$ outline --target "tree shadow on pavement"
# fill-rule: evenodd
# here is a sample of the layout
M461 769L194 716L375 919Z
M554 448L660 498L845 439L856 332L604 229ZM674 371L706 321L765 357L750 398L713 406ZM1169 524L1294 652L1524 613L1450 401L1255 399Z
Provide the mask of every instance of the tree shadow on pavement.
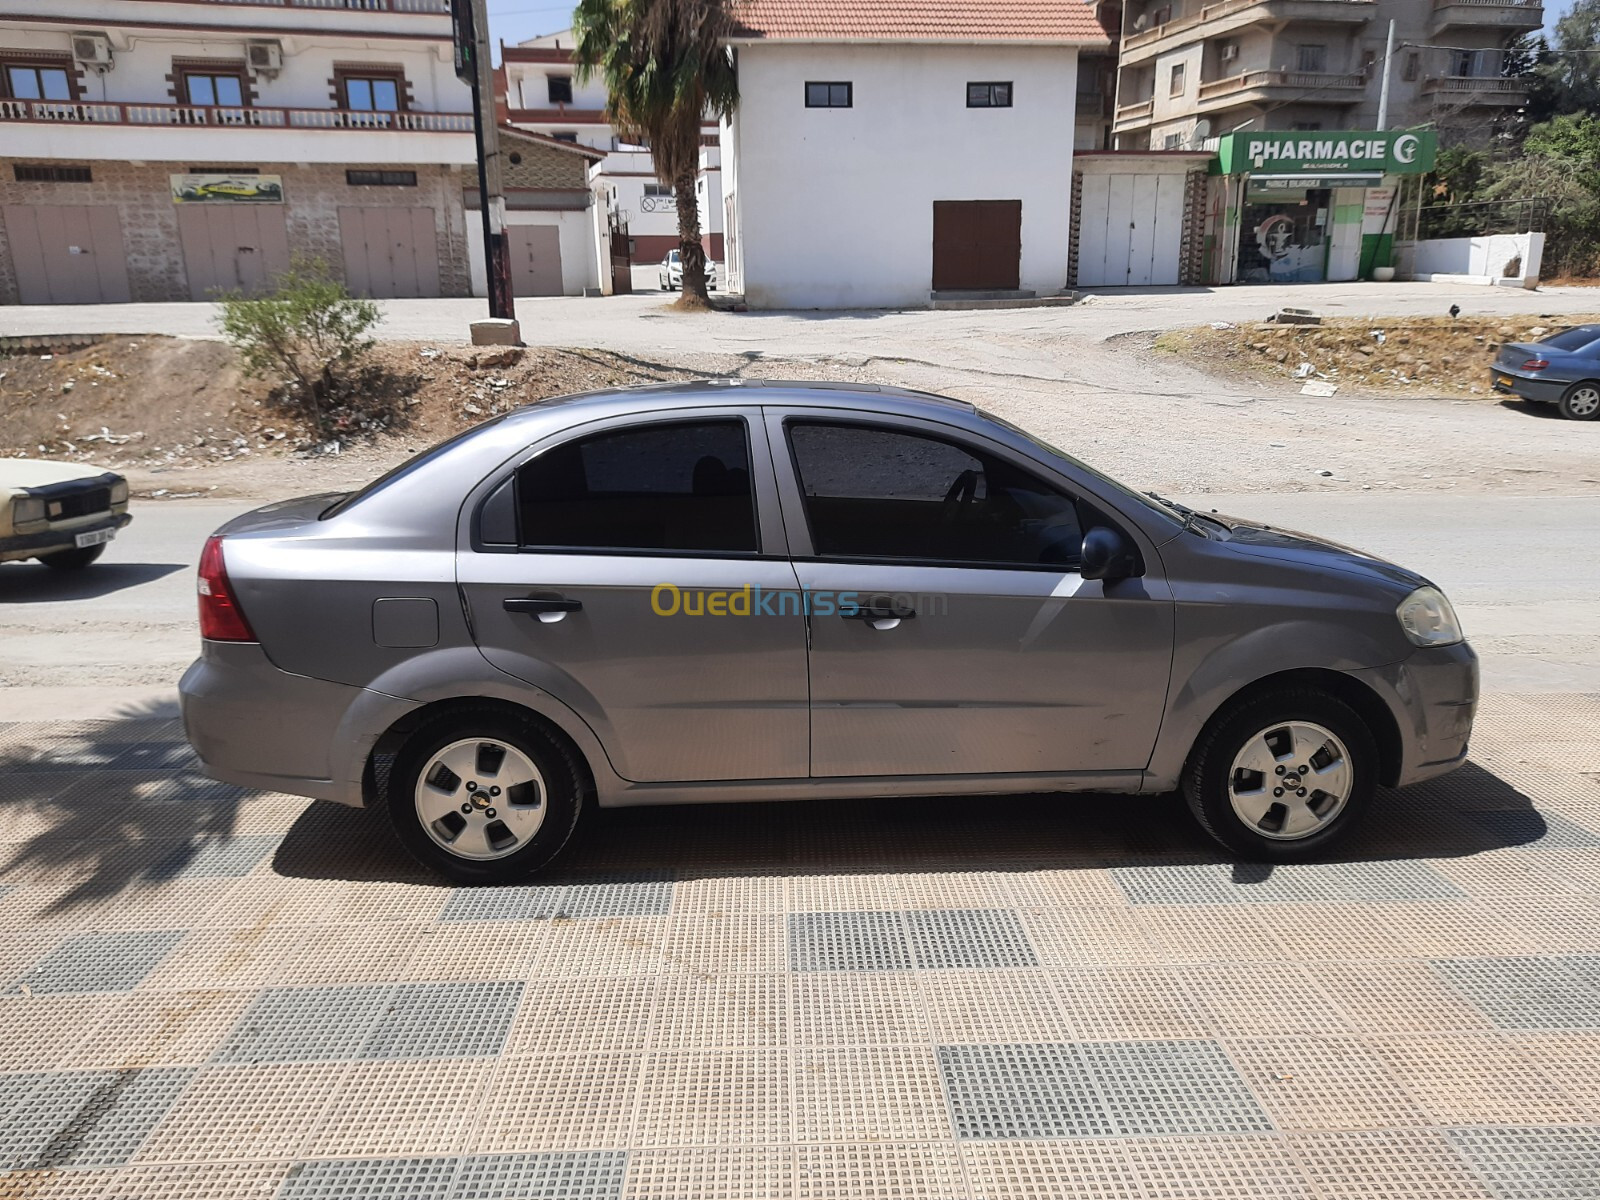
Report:
M0 570L0 604L67 600L94 599L159 579L190 568L187 564L167 563L98 563L87 569L76 571L62 571L31 561L24 564L5 564Z

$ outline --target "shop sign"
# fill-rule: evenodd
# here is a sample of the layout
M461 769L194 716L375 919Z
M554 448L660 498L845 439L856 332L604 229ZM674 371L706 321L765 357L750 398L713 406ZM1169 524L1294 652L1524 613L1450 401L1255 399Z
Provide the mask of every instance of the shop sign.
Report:
M180 174L170 176L172 198L175 203L221 202L266 203L283 203L282 177L278 175Z
M1228 134L1220 139L1218 149L1218 174L1258 173L1279 176L1317 176L1326 178L1379 173L1420 174L1433 168L1438 141L1434 131L1367 131L1315 132L1290 131Z

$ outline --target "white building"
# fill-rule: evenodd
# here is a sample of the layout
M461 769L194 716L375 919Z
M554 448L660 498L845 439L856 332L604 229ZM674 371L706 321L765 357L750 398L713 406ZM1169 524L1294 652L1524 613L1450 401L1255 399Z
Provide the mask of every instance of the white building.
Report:
M741 27L733 39L739 73L740 107L721 131L728 284L754 308L926 307L934 291L1058 292L1066 286L1072 238L1071 203L1079 52L1106 49L1110 41L1084 0L818 0L803 7L784 0L750 0L738 9Z
M469 287L468 241L477 235L463 207L463 190L474 178L469 89L454 76L448 0L365 0L350 6L292 0L0 0L0 303L205 299L221 290L258 285L300 252L321 258L357 292L376 296L466 295Z
M676 198L672 188L658 181L648 149L625 142L606 118L606 90L598 80L579 83L573 61L573 35L568 29L515 44L500 46L503 82L502 120L517 128L606 152L605 159L593 174L596 191L605 198L610 213L628 227L633 261L639 264L655 263L679 244ZM708 122L704 139L714 155L708 164L703 153L698 189L701 196L713 195L717 201L712 208L701 203L700 228L709 257L719 260L724 252L720 186L705 175L719 170L715 154L716 126Z

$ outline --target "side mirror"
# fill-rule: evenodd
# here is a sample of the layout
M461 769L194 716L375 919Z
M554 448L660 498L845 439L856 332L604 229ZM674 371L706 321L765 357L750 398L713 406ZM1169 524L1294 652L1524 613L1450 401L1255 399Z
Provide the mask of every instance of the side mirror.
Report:
M1109 527L1097 526L1087 532L1082 539L1080 574L1082 578L1092 580L1115 580L1129 577L1138 573L1137 555L1133 546L1122 534Z

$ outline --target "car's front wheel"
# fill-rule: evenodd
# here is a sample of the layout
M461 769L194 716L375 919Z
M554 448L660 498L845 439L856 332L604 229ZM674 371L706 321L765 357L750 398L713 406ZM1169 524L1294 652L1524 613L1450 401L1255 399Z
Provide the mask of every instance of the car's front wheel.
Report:
M1560 399L1558 407L1562 416L1568 419L1579 420L1593 420L1600 415L1600 383L1592 382L1579 382L1567 389Z
M401 841L418 860L459 882L472 884L503 883L523 879L552 861L574 834L584 809L584 774L571 752L532 718L517 717L492 708L473 708L443 715L416 729L397 756L387 787L388 814Z
M1208 834L1239 857L1259 861L1290 862L1314 859L1350 832L1370 804L1377 777L1377 747L1362 717L1340 699L1317 690L1294 688L1263 694L1236 705L1210 724L1192 753L1184 780L1184 794L1198 822Z
M85 568L92 564L104 553L105 543L93 546L59 551L39 557L38 561L49 567L60 570L77 570Z

